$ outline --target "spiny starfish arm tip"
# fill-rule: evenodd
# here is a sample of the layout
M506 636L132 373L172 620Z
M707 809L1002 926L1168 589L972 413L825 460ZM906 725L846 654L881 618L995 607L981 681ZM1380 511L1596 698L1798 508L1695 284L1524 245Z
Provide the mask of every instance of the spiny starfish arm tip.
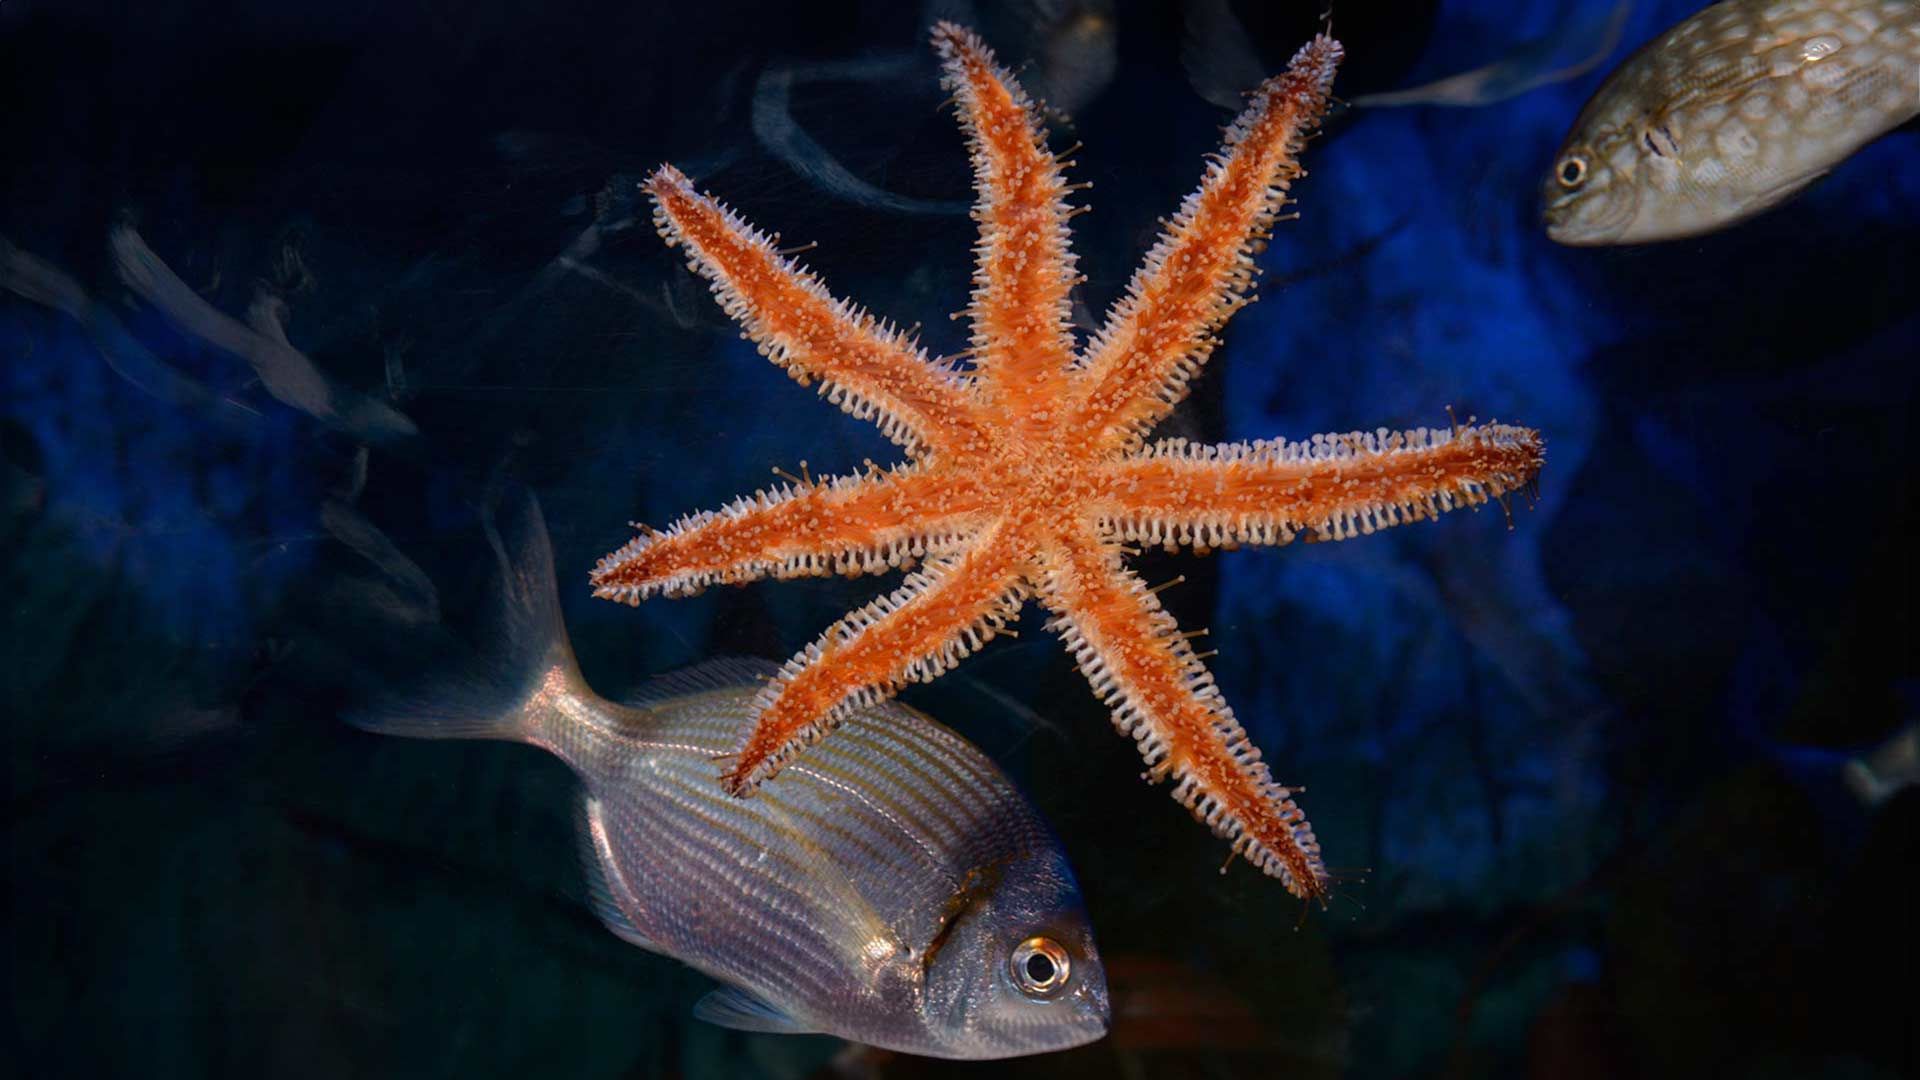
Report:
M1016 618L1030 591L1021 576L1022 559L987 536L970 545L964 554L945 557L911 573L898 589L845 616L793 658L762 689L755 703L755 720L721 781L728 793L746 795L777 773L794 755L824 737L853 713L889 699L910 682L930 682L978 649Z
M1302 45L1291 60L1287 71L1268 80L1267 84L1310 84L1314 93L1329 94L1338 66L1344 60L1344 46L1329 34L1320 33Z
M1307 137L1325 112L1342 48L1323 34L1299 50L1287 72L1263 82L1239 117L1227 128L1221 152L1210 160L1199 187L1187 196L1089 343L1076 370L1072 426L1082 436L1119 449L1134 446L1180 402L1217 343L1216 333L1246 303L1257 271L1253 257L1270 232L1294 179L1303 174L1296 161Z
M762 354L804 385L816 383L819 393L851 415L874 422L888 439L917 456L941 450L953 451L985 440L972 420L964 377L932 359L901 330L849 301L835 297L818 277L777 247L777 238L754 227L732 209L699 189L672 165L661 165L644 185L653 201L655 227L669 247L683 249L690 270L707 281L714 298Z
M1049 150L1035 104L977 35L948 22L934 29L934 43L943 60L943 85L950 91L968 145L977 195L973 215L979 227L973 287L967 312L972 329L970 352L985 383L986 396L1003 405L1018 422L1045 405L1047 385L1064 377L1073 355L1070 291L1078 281L1067 222L1075 212L1067 205L1062 161Z
M657 198L670 191L675 190L693 191L692 183L686 175L676 166L669 162L662 162L654 168L641 185L650 195Z
M953 21L943 19L935 22L930 31L930 38L938 54L945 60L962 51L984 51L986 47L984 41L974 31Z
M1537 430L1511 425L1489 425L1325 434L1306 440L1259 440L1245 443L1201 444L1182 439L1164 440L1102 467L1097 518L1108 536L1121 542L1214 548L1248 544L1281 546L1303 535L1312 540L1339 540L1410 522L1433 519L1459 507L1480 505L1532 485L1544 460L1544 444Z
M1053 614L1049 626L1056 632L1123 735L1136 741L1152 780L1175 779L1172 797L1214 832L1232 843L1232 851L1306 900L1323 899L1330 885L1318 841L1289 789L1274 782L1265 763L1215 686L1213 678L1152 591L1119 564L1113 552L1086 545L1059 548L1042 581L1041 597Z
M589 576L597 597L634 604L653 595L688 596L718 584L738 584L759 579L882 573L907 567L925 557L959 550L980 527L979 515L986 507L985 492L968 474L909 467L803 483L783 483L734 500L717 510L687 515L664 530L648 529L599 561Z

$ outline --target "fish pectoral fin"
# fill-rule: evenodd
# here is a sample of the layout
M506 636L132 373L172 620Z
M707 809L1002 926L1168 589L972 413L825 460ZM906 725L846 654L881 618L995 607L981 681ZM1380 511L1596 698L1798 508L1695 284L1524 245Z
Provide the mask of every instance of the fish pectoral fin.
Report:
M783 1034L798 1034L809 1033L815 1030L790 1016L780 1009L748 991L727 985L708 993L695 1004L693 1014L696 1018L723 1027L744 1031Z
M636 926L625 910L629 906L638 907L638 900L620 874L605 823L603 806L599 800L589 795L582 800L579 836L588 905L596 917L616 936L638 947L656 952L663 951Z

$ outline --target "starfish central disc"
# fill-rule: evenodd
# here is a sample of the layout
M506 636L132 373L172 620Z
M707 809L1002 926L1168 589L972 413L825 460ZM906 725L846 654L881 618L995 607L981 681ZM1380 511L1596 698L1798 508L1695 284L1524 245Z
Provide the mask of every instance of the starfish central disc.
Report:
M971 364L963 369L933 360L904 334L841 298L670 165L648 179L657 225L767 357L853 415L872 420L904 450L905 462L861 475L786 484L642 534L601 561L591 575L597 596L628 602L771 577L908 571L899 589L843 617L786 664L759 696L756 720L721 781L744 795L851 714L916 681L932 680L1002 630L1029 598L1037 599L1118 728L1137 743L1154 780L1172 779L1174 797L1233 845L1231 849L1305 898L1324 899L1330 884L1317 841L1290 789L1275 782L1188 639L1122 559L1132 543L1203 548L1345 538L1484 502L1531 483L1543 459L1538 432L1500 424L1209 445L1145 439L1182 398L1253 281L1252 249L1264 242L1298 170L1297 153L1325 109L1341 46L1322 35L1301 48L1287 71L1261 85L1101 328L1076 348L1068 298L1078 279L1069 245L1069 187L1026 95L974 34L945 22L933 34L972 154L980 235L970 308Z

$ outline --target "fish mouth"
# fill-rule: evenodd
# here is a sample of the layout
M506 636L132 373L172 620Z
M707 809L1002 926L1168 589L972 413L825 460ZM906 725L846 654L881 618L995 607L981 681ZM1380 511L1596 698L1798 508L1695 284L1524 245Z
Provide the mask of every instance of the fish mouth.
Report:
M1603 139L1585 143L1570 143L1568 147L1587 146L1582 156L1592 163L1584 183L1569 189L1550 171L1536 190L1541 220L1550 239L1565 246L1599 246L1626 242L1640 210L1641 193L1631 169L1623 171L1616 162L1603 156L1612 140ZM1570 151L1564 147L1556 161L1566 156Z
M1611 242L1611 237L1588 230L1577 229L1571 222L1562 219L1558 220L1548 217L1545 223L1545 230L1549 239L1561 245L1573 247L1594 246L1603 246Z
M1072 1008L1072 1021L1062 1026L1063 1041L1059 1048L1064 1049L1094 1042L1106 1036L1111 1030L1111 1008L1103 973L1096 979L1076 987L1065 1004Z
M1041 1013L1004 1029L990 1047L975 1046L963 1056L979 1059L1001 1059L1064 1051L1096 1042L1109 1035L1112 1025L1111 1008L1103 973L1098 973L1095 978L1046 1004Z
M1082 1016L1084 1023L1082 1039L1074 1045L1094 1042L1108 1035L1112 1027L1111 1008L1103 990L1083 1007Z
M1071 1014L1048 1025L1044 1035L1010 1051L1008 1057L1062 1051L1094 1043L1107 1036L1111 1029L1111 1013L1104 994L1083 994L1075 994L1072 1000L1059 1003L1071 1009Z
M1619 242L1634 216L1630 200L1609 200L1619 205L1614 212L1595 214L1590 208L1595 205L1590 195L1550 191L1545 193L1541 217L1546 233L1551 240L1565 246L1602 246ZM1582 214L1583 204L1590 210Z

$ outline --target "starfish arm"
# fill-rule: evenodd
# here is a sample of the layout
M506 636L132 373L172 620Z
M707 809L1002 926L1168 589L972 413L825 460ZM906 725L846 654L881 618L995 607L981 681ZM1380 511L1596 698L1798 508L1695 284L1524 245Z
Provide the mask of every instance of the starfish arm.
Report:
M1482 503L1532 484L1543 462L1543 441L1537 430L1490 423L1465 427L1320 435L1297 443L1281 440L1209 445L1169 439L1101 468L1094 510L1107 536L1130 542L1211 548L1253 544L1285 545L1304 532L1310 540L1339 540Z
M1304 899L1324 899L1330 884L1318 844L1290 789L1276 783L1176 623L1139 579L1121 566L1118 552L1083 527L1062 538L1042 556L1041 599L1055 615L1051 622L1097 694L1112 708L1115 727L1135 740L1155 780L1174 777L1173 797L1219 835L1232 841L1232 849Z
M817 277L776 250L773 238L751 227L737 214L698 190L674 166L662 165L644 185L656 205L655 223L668 246L684 246L690 268L707 279L719 303L766 355L804 384L818 379L821 393L853 416L874 420L888 438L911 451L956 451L975 444L982 434L974 423L964 382L957 374L933 362L903 334L857 306L833 297Z
M944 62L944 85L951 92L969 142L977 196L973 214L980 228L971 302L972 351L987 394L1021 419L1044 413L1056 397L1072 359L1069 289L1078 281L1070 248L1065 184L1060 161L1049 150L1032 102L977 35L951 23L941 22L933 29L933 41Z
M849 714L888 698L910 681L930 681L985 643L1016 616L1028 592L1022 577L1023 562L991 527L962 554L929 559L923 568L910 574L900 588L843 618L784 666L758 697L756 721L721 782L733 795L746 794L779 771L792 756L835 729Z
M591 575L595 596L635 604L655 594L692 595L713 584L732 584L756 579L885 572L925 556L954 550L981 525L978 516L985 508L985 496L971 475L949 470L926 470L911 466L885 473L823 481L807 486L785 485L736 500L720 510L689 516L664 531L648 530L599 562Z
M1325 110L1342 46L1323 34L1297 52L1287 72L1264 83L1227 133L1222 153L1213 159L1199 188L1188 196L1092 342L1074 377L1074 405L1068 428L1081 440L1108 448L1133 446L1185 396L1187 384L1204 363L1216 342L1213 335L1244 302L1255 271L1251 256L1264 238L1292 180L1302 174L1295 160L1305 138Z

